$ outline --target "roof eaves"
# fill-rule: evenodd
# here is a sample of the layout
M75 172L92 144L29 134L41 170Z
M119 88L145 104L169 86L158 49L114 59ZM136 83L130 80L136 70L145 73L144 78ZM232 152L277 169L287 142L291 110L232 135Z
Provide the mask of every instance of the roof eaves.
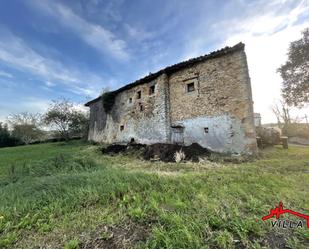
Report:
M115 93L119 93L125 90L127 90L139 85L150 81L156 78L162 74L164 73L169 74L173 73L191 65L211 59L220 57L236 51L243 51L245 46L245 44L241 42L231 47L226 47L216 51L214 51L208 54L194 58L172 65L160 70L155 73L150 74L142 78L124 86L114 91ZM86 103L85 106L88 106L93 103L97 101L102 97L100 96Z

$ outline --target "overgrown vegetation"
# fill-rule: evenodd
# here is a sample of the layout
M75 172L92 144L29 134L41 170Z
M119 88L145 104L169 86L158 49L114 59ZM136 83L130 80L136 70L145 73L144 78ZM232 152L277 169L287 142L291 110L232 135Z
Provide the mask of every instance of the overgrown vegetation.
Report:
M101 97L102 101L103 107L106 113L109 113L112 109L113 106L115 102L116 93L112 91L107 91L109 92L104 92Z
M7 124L4 124L0 122L0 149L1 147L5 147L16 146L22 144L22 141L21 141L16 137L9 132Z
M0 149L0 248L153 248L274 248L280 244L290 248L308 248L308 229L272 229L269 221L262 221L261 217L265 215L281 200L287 208L308 214L309 198L309 147L292 147L284 151L280 146L264 151L261 160L239 164L224 164L205 161L201 163L153 163L139 160L130 155L112 156L102 155L98 146L84 144L78 141L73 142L36 145ZM294 218L284 214L284 218Z
M44 140L45 134L43 130L41 129L42 123L42 115L38 113L21 112L23 113L13 114L8 117L8 122L11 126L12 130L11 132L13 137L15 137L19 139L23 144L28 144L39 141Z
M288 53L288 57L287 62L278 69L278 73L279 72L283 80L283 84L282 93L285 100L288 105L291 105L301 107L309 103L309 77L308 73L309 49L309 28L306 28L302 33L302 38L291 43L289 47Z
M309 139L309 124L301 123L290 123L292 124L287 124L283 126L282 132L283 134L289 137L296 137L305 138Z
M80 111L76 110L73 103L66 99L59 100L54 100L45 114L43 119L45 124L50 126L56 128L61 138L67 140L75 136L86 137L88 132L89 119L88 115Z

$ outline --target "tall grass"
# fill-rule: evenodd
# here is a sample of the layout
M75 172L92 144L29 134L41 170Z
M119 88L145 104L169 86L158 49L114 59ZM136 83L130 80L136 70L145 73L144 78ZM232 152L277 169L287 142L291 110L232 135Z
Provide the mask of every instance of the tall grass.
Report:
M119 156L111 157L99 155L98 147L76 142L70 144L50 144L29 146L0 150L0 217L0 248L35 248L39 247L64 248L80 248L88 243L113 243L121 248L121 236L125 237L124 241L131 241L130 247L149 248L252 248L272 247L270 237L279 242L280 234L287 232L272 230L269 223L261 221L261 217L266 214L273 205L282 200L287 207L300 211L308 210L309 190L309 148L292 147L287 151L277 148L265 152L261 160L240 165L206 164L171 164L143 162L130 156ZM286 245L291 245L295 248L306 248L307 233L305 229L299 229L288 234L289 240L283 240ZM134 238L143 232L146 238L139 241Z

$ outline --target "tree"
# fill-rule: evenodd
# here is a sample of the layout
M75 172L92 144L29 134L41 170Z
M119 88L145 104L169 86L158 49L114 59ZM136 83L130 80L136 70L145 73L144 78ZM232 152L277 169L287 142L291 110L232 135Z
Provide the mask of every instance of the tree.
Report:
M11 125L18 124L30 124L38 126L40 126L42 122L42 114L38 113L35 113L24 112L16 114L11 114L8 118L8 120Z
M284 124L289 124L291 123L290 110L289 106L282 100L280 100L279 103L275 103L271 108L277 119L278 125L280 128L282 122Z
M33 124L17 124L13 126L12 135L17 138L18 138L26 144L41 140L41 139L44 135L44 132L37 127Z
M81 136L84 138L86 138L88 134L89 122L89 117L88 115L81 112L75 111L74 111L71 118L71 122L69 128L71 134L77 136Z
M302 32L302 38L291 43L289 49L288 54L288 58L287 62L278 69L278 71L283 79L283 83L282 94L285 100L288 105L292 105L297 107L301 107L305 104L309 102L309 27Z
M17 138L21 140L23 143L28 144L32 142L40 140L44 134L44 133L40 128L42 115L38 113L34 114L27 112L22 112L24 113L14 114L9 116L8 120L10 124L12 127L12 135Z
M77 135L77 132L83 130L86 120L88 121L88 119L84 113L75 109L73 103L66 99L59 100L54 100L50 106L48 110L44 116L44 123L48 125L54 126L58 131L60 135L60 137L66 140L70 139L72 135Z
M15 146L22 143L18 140L18 139L12 136L9 131L8 128L7 124L4 124L0 122L0 147Z

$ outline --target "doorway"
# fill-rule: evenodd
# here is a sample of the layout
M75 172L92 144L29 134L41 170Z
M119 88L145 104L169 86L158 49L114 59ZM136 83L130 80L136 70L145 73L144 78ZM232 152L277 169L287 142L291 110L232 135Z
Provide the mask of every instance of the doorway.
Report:
M171 137L172 143L177 144L183 144L184 142L184 127L182 126L174 126L170 127L172 128L172 135Z

